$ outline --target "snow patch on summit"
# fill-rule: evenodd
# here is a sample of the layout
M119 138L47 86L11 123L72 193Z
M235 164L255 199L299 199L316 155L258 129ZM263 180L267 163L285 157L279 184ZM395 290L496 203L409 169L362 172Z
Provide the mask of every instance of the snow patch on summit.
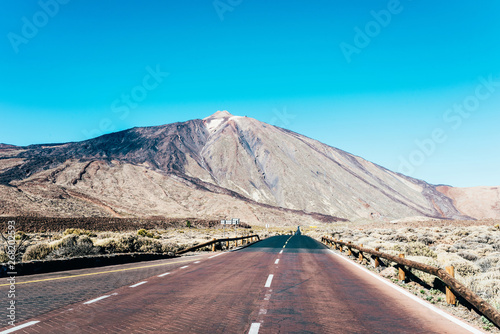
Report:
M223 118L219 118L217 119L213 119L206 121L206 126L210 133L214 132L224 121L224 119Z
M216 132L219 127L224 123L228 121L230 119L235 117L227 111L226 110L220 111L220 110L215 113L203 119L206 126L209 132L212 133Z

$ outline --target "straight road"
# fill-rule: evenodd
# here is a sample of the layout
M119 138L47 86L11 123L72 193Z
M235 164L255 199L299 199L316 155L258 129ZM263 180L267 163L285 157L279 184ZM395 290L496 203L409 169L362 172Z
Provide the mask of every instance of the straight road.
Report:
M322 244L305 235L271 237L239 251L215 254L192 260L188 263L171 267L169 271L146 278L84 301L65 306L34 317L18 324L21 333L251 333L471 333L467 329L435 312L368 274L362 269L330 251ZM36 288L38 284L61 284L65 279L50 281L27 283Z

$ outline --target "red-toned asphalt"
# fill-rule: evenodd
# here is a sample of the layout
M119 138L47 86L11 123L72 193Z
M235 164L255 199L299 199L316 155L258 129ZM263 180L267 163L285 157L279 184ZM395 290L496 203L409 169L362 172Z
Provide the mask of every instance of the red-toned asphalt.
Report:
M15 325L32 324L14 333L248 333L471 333L463 328L368 275L360 269L334 255L322 244L305 235L271 237L241 250L225 253L218 253L216 257L197 258L171 269L168 275L151 277L131 286L127 285L105 294L105 298L85 304L80 302L38 316ZM14 328L4 327L4 331Z

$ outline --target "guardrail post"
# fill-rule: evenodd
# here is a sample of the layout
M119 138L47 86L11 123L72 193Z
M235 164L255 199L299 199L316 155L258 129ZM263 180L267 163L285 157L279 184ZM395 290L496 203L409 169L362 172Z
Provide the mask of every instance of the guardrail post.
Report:
M229 248L229 242L227 239L226 244L226 248Z
M349 240L348 244L347 249L348 247L348 256L351 256L352 254L351 247L350 246L351 242Z
M358 259L361 264L363 261L363 254L360 250L359 253ZM363 247L363 244L360 244L360 247Z
M212 252L215 252L215 246L216 242L214 241L218 240L214 238L213 240L212 247Z
M380 265L379 258L380 257L375 256L374 261L374 267L376 268ZM377 251L378 253L379 249L378 247L374 249L376 250L374 251Z
M455 305L456 303L456 297L448 286L446 286L446 300L447 304L450 304ZM453 266L449 266L445 268L445 269L448 274L450 274L450 276L455 277L454 272L454 268Z
M401 281L405 282L405 272L402 265L399 265L398 268L398 279ZM404 254L399 254L400 259L405 257Z

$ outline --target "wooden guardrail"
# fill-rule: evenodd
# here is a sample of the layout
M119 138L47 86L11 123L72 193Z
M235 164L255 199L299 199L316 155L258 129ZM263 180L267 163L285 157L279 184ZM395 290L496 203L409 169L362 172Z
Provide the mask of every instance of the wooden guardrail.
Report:
M230 238L216 239L215 237L213 240L184 249L175 253L177 255L185 253L209 246L212 246L212 251L215 251L215 247L217 243L226 243L226 247L229 247L230 243L233 242L235 243L235 246L238 246L240 239L241 241L241 245L242 245L255 241L260 240L260 237L257 235L248 235L250 236L245 236Z
M381 258L397 263L399 266L399 279L404 281L404 266L428 273L437 277L451 290L465 299L483 315L500 328L500 312L457 280L448 272L440 268L409 260L404 258L404 256L394 256L386 253L380 252L378 248L374 250L346 242L322 236L321 241L324 243L342 251L347 248L348 255L352 255L351 249L355 249L359 251L359 259L362 261L364 253L371 254L374 259L374 265L377 267ZM454 303L454 296L450 296L447 289L447 301ZM453 269L447 268L448 271L453 272Z

